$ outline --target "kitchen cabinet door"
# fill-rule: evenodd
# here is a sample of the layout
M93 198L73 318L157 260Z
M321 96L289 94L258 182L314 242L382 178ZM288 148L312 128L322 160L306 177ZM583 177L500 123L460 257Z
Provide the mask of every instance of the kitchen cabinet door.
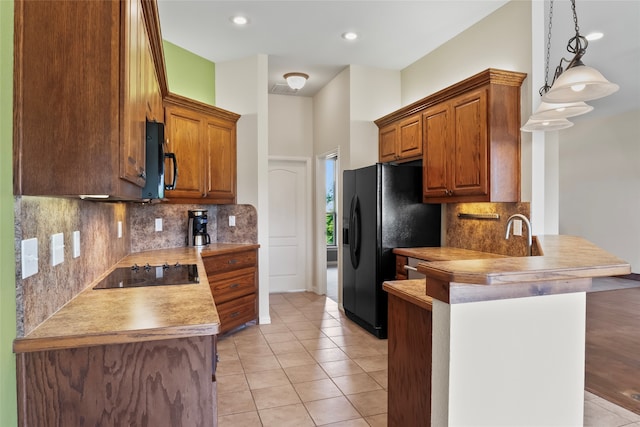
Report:
M133 0L122 4L123 10L122 18L125 43L128 48L123 56L122 78L124 102L123 101L122 119L124 137L120 145L121 149L120 177L140 186L144 186L146 181L145 160L145 95L144 68L148 42L143 17L142 7L139 1Z
M453 115L452 129L454 133L449 150L451 161L449 190L451 196L470 196L475 195L486 196L488 191L487 174L487 99L486 89L481 89L457 98L451 101L451 111Z
M427 109L423 115L424 126L423 133L424 150L423 193L424 198L439 197L486 196L487 192L487 159L486 90L481 89Z
M423 116L423 139L424 143L423 172L423 197L444 197L449 195L449 170L450 166L449 147L448 141L451 139L451 109L449 104L445 103L427 109Z
M206 122L206 146L207 154L205 155L207 183L206 184L207 191L205 197L210 200L220 204L231 204L235 203L236 197L236 175L237 153L236 146L235 123L231 123L211 118L208 118Z
M15 2L14 145L14 194L20 195L77 197L81 195L107 195L110 200L140 200L145 182L145 92L146 76L143 70L150 45L160 45L160 41L151 41L147 32L147 19L157 20L154 8L145 9L141 0L125 0L117 2L97 1ZM161 50L152 59L153 67L157 68ZM160 97L156 79L153 91ZM164 73L163 64L156 73Z
M164 101L168 140L168 151L175 153L178 165L178 176L176 188L165 193L171 203L233 204L236 200L236 123L240 116L230 112L173 94L170 94ZM171 171L168 171L168 181L172 178Z
M397 155L398 159L409 159L421 156L422 154L422 115L419 113L400 121L399 126L399 138L397 146Z
M396 142L398 138L398 132L397 126L395 123L384 127L379 130L379 162L383 163L397 160L396 159Z
M401 162L419 159L422 155L422 115L419 113L385 126L379 129L379 162L383 163L388 162Z
M206 192L204 187L205 159L201 143L202 137L202 121L198 114L178 107L166 107L165 113L166 119L167 151L175 153L178 164L178 177L175 189L166 192L168 198L202 199ZM168 174L167 182L171 182L173 178L171 168L166 168Z

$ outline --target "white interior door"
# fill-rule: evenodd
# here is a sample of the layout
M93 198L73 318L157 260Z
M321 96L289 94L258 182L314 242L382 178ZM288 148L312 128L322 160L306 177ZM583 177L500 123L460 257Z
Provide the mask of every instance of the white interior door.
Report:
M308 256L309 250L307 236L308 232L310 209L309 179L308 174L308 160L269 159L269 287L270 293L307 290L309 285L308 271L309 273Z

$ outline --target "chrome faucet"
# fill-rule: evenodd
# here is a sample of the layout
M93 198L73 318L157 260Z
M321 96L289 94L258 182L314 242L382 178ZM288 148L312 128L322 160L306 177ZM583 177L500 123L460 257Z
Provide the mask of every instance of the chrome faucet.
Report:
M506 233L505 239L509 240L511 228L513 221L517 218L523 220L527 227L528 239L527 243L528 245L528 256L532 256L532 231L530 222L527 217L521 214L514 214L508 218L507 222Z

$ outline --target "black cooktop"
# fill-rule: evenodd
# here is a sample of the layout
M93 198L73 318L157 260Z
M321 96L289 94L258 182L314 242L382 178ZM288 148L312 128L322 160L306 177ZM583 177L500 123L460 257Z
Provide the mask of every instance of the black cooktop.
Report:
M116 268L106 277L97 284L93 289L101 289L122 288L152 286L181 285L198 283L199 279L196 264L181 264L153 266L147 265L143 266L137 266Z

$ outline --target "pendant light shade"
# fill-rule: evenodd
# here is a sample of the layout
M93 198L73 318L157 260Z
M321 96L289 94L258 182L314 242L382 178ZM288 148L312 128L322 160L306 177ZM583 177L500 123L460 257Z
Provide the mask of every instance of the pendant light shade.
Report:
M610 82L598 71L594 68L583 65L578 65L568 69L559 75L548 92L542 96L542 101L546 102L557 103L573 102L593 100L607 96L615 92L619 89L618 85Z
M303 88L306 82L309 77L307 74L298 72L291 72L293 73L288 73L283 76L287 82L290 88L294 90L298 90Z
M583 102L563 103L551 103L541 102L535 113L531 117L532 120L548 120L572 117L588 113L593 110L593 107Z
M521 131L527 132L540 131L555 131L568 128L574 124L565 118L546 120L537 120L530 118L525 125L521 127Z

